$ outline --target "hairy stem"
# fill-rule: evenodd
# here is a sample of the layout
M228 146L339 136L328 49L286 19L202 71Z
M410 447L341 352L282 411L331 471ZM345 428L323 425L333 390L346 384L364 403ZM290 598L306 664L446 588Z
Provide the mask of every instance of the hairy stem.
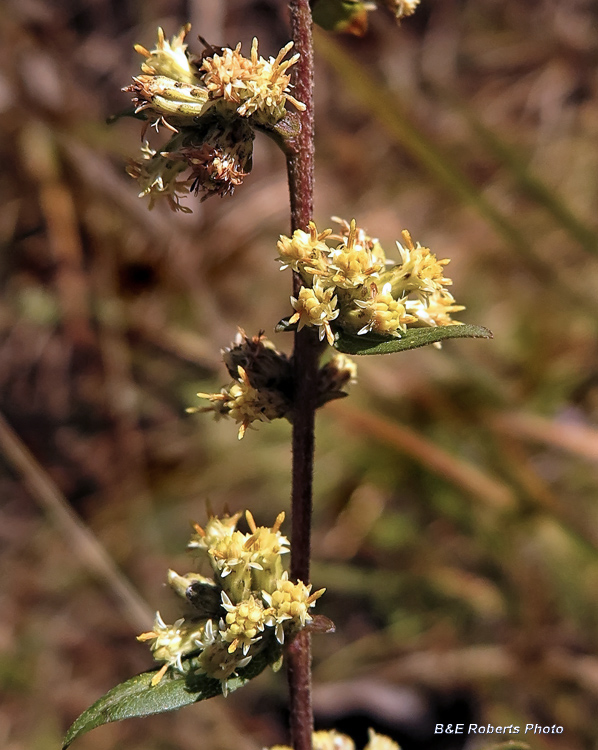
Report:
M318 365L320 348L318 340L310 329L305 328L295 334L293 355L295 392L292 447L293 455L291 509L292 522L291 539L291 577L309 583L310 565L314 435ZM301 117L301 129L287 153L287 162L291 215L291 230L306 229L313 214L314 149L313 132L313 54L311 13L308 0L290 0L290 12L292 36L300 59L295 68L294 95L307 106ZM311 646L309 633L301 632L289 647L287 657L290 700L290 729L294 750L312 750L313 717L311 695ZM301 283L298 273L293 276L293 293L297 297Z
M291 230L305 229L313 214L314 152L313 67L313 50L311 13L308 0L290 0L291 29L296 51L300 54L300 58L294 69L295 74L293 95L306 105L306 110L300 114L300 131L293 140L293 144L287 155L287 164L290 196L291 216ZM298 291L299 278L294 279L294 292Z

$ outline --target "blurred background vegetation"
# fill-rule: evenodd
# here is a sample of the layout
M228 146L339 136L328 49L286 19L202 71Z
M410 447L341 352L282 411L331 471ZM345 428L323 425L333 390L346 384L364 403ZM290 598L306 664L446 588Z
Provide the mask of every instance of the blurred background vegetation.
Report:
M359 744L368 725L386 730L411 750L463 748L462 738L432 736L435 722L563 725L564 734L532 738L535 750L590 750L598 747L598 427L598 224L598 6L595 0L423 0L421 9L398 29L387 12L370 13L370 29L362 39L317 34L317 156L316 221L323 229L332 214L355 218L391 252L403 227L440 257L449 257L456 299L468 307L459 319L492 328L495 340L447 342L442 348L358 360L359 381L350 398L324 407L318 421L313 583L329 589L318 610L336 621L337 633L314 639L317 725L349 728ZM184 413L199 391L216 391L227 379L218 354L241 325L250 335L272 327L289 309L290 278L274 263L276 237L289 229L284 160L267 139L257 139L253 172L234 197L193 204L193 215L172 214L163 206L150 212L123 168L139 149L139 123L127 119L107 127L104 119L129 103L121 89L140 68L133 44L153 45L158 24L171 36L189 19L191 48L200 53L199 33L215 45L249 45L258 34L262 54L275 54L288 39L286 3L272 0L5 0L0 9L0 203L0 413L0 745L8 750L56 748L71 720L114 684L153 665L148 648L134 640L158 608L171 621L179 615L164 582L167 568L187 573L189 520L206 521L205 501L217 511L250 508L259 523L270 524L289 499L289 424L261 425L238 444L234 425ZM103 727L77 741L80 750L205 748L251 750L286 740L284 675L263 675L242 691L175 714ZM271 335L278 347L290 350L289 334Z

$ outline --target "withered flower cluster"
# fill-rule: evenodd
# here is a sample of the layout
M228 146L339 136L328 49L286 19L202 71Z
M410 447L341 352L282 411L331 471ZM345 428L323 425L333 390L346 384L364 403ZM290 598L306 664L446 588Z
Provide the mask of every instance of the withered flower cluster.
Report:
M133 94L134 113L145 118L144 134L149 123L158 131L163 126L173 134L165 146L156 151L146 140L142 148L141 159L130 162L128 172L140 183L140 196L149 196L151 209L158 198L166 198L172 210L191 211L180 203L181 197L191 191L202 196L202 200L210 196L231 194L251 170L254 128L270 129L285 116L287 101L302 111L305 106L291 95L289 68L298 61L298 54L283 60L294 44L288 43L274 59L259 57L257 39L253 40L249 59L242 55L240 43L236 48L208 48L201 58L190 53L184 40L191 27L188 23L170 42L165 38L163 30L159 29L156 47L150 51L138 44L135 48L144 58L140 73L124 90Z

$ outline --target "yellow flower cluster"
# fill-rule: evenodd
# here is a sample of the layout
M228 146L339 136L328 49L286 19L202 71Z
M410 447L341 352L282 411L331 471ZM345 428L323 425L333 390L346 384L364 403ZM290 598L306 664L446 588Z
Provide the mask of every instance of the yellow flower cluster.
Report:
M305 325L315 325L320 327L320 340L325 334L330 346L335 342L330 323L338 317L340 311L337 307L337 297L333 296L335 291L334 287L324 288L320 279L315 278L312 287L301 287L298 298L291 297L292 306L296 311L289 322L293 323L298 322L299 330Z
M145 129L150 122L158 129L162 125L175 134L162 150L154 151L146 142L140 160L130 163L128 173L140 182L140 196L150 195L150 209L157 199L165 197L173 210L190 211L181 205L179 198L190 190L205 197L231 194L251 169L253 127L272 127L285 116L287 101L300 111L305 106L291 95L289 68L297 62L299 55L283 60L293 45L292 41L283 47L275 58L264 58L258 54L258 42L254 38L249 58L242 56L240 43L235 49L225 48L207 49L201 59L191 55L184 40L191 27L188 23L170 42L165 38L163 30L159 28L156 47L150 51L139 44L134 47L144 58L141 74L133 78L133 83L123 90L131 93L136 114L142 114L146 119ZM176 178L190 167L191 172L185 181Z
M312 620L310 610L325 589L311 593L311 586L300 581L292 584L283 568L282 555L289 553L289 541L280 531L285 513L280 513L272 527L258 527L250 512L245 513L249 531L244 533L236 529L242 514L210 518L205 528L196 524L188 549L200 552L211 564L213 579L194 573L181 576L169 570L168 581L175 592L191 605L193 613L168 626L157 612L153 630L138 636L138 641L150 641L154 659L164 663L151 684L157 684L170 667L184 673L190 669L199 674L206 674L221 681L223 693L227 694L229 678L237 676L237 670L247 666L253 656L275 640L281 645L287 636L292 636Z
M146 59L141 66L143 73L152 76L162 76L177 81L194 85L198 83L184 40L191 28L191 24L187 24L181 28L178 35L172 38L170 43L165 39L163 28L158 28L157 34L158 38L157 45L151 52L141 45L135 45L134 49Z
M212 405L200 411L213 411L217 417L222 416L229 416L240 424L238 436L242 440L247 428L256 420L266 422L282 417L289 413L289 407L280 392L271 388L263 388L259 390L252 386L248 373L243 367L238 366L238 377L230 386L222 388L219 394L198 393L197 397L209 399ZM196 408L190 408L189 412L199 411Z
M296 230L291 237L281 236L278 245L281 268L289 267L300 274L303 283L297 298L291 297L291 303L295 311L288 323L318 327L320 341L325 337L332 346L339 331L359 335L370 333L399 337L410 327L434 326L456 324L449 315L463 309L446 289L452 282L444 276L444 268L449 260L440 260L427 248L415 243L407 231L402 232L402 243L396 242L402 262L396 264L388 260L378 240L370 237L354 221L350 223L337 219L341 226L341 233L334 235L330 229L320 233L312 221L308 231Z
M293 46L291 41L281 49L276 58L266 59L258 55L258 40L254 37L249 59L242 56L240 42L234 50L225 47L221 52L205 59L202 64L203 82L209 92L211 102L221 100L231 103L242 117L253 116L260 124L269 125L276 123L285 115L285 105L287 101L293 104L297 110L304 110L305 106L289 93L291 87L288 69L299 60L298 53L287 60L283 59Z
M314 732L312 736L313 750L355 750L355 745L353 741L349 736L340 733L335 730L322 731ZM363 750L400 750L399 745L387 736L381 734L377 734L374 730L370 729L368 742ZM269 750L291 750L291 748L283 745L278 745L270 748Z
M258 55L258 41L254 38L249 59L241 55L241 43L234 48L209 49L200 61L189 53L184 40L191 27L188 23L170 43L166 40L162 28L158 29L157 47L150 51L138 44L135 48L145 59L141 66L143 74L134 78L131 86L125 90L133 92L137 112L143 111L163 124L173 127L188 125L190 119L204 116L210 111L228 114L233 112L242 117L252 117L262 125L273 125L285 115L285 107L287 100L300 110L306 108L290 94L291 87L288 69L300 59L298 53L287 60L283 60L294 44L290 42L283 47L275 58L266 59Z
M249 338L241 331L234 344L223 352L223 358L233 381L218 393L197 393L198 397L209 400L211 405L203 408L191 407L188 412L213 412L216 418L230 417L239 424L238 438L242 438L249 427L256 421L268 422L276 418L292 418L293 376L291 362L262 334ZM356 367L346 355L336 354L319 370L318 381L317 405L321 406L327 402L347 395L344 388L356 379ZM319 305L324 314L334 300L314 299L318 286L306 290L296 303L298 310L314 311L314 305ZM334 312L327 317L334 320Z

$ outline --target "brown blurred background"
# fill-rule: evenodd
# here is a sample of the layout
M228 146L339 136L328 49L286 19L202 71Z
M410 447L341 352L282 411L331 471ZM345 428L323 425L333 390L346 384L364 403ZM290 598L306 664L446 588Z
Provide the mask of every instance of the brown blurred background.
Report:
M333 214L355 219L392 254L403 227L440 257L450 257L454 296L468 308L459 319L492 328L494 341L450 341L442 348L358 360L360 378L350 398L323 408L318 425L313 582L329 589L318 610L336 621L337 633L314 640L318 725L350 728L359 744L368 725L384 728L411 750L462 748L459 738L433 737L435 722L563 725L564 733L529 740L537 750L598 749L598 425L598 224L598 4L592 0L423 0L421 9L398 29L386 11L370 13L370 30L362 39L317 34L317 223L323 229ZM190 47L199 54L198 33L217 45L249 44L258 34L261 54L272 55L288 40L286 3L272 0L145 0L5 0L0 9L0 277L0 719L0 746L9 750L55 749L72 719L114 684L153 665L148 649L134 640L158 608L171 621L178 616L175 599L163 584L168 567L187 573L193 566L185 551L190 519L204 522L206 500L217 510L251 508L258 522L268 524L289 504L289 424L261 425L238 444L235 425L185 413L198 391L215 391L227 380L218 353L241 325L250 334L272 326L289 311L290 278L274 263L276 238L289 227L284 160L269 141L257 138L253 172L233 198L192 201L193 215L174 214L160 206L150 213L123 167L140 148L139 122L124 119L109 127L104 119L129 103L121 89L140 68L133 43L153 47L158 24L171 36L191 19ZM164 716L100 728L76 742L79 750L170 749L252 750L286 740L284 674L265 674L235 695ZM288 334L271 334L279 348L290 350Z

